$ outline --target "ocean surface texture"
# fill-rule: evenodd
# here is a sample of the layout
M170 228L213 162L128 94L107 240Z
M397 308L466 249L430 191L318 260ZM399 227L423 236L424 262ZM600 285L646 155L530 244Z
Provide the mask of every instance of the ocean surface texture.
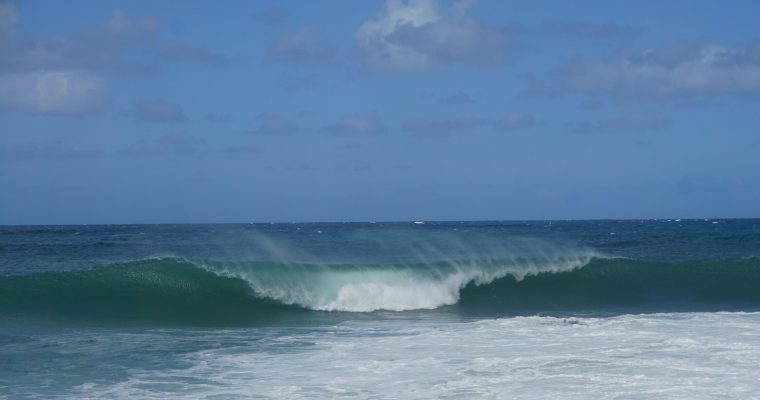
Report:
M0 399L199 398L323 399L342 398L393 399L724 399L760 399L760 220L675 220L278 224L132 225L0 227Z

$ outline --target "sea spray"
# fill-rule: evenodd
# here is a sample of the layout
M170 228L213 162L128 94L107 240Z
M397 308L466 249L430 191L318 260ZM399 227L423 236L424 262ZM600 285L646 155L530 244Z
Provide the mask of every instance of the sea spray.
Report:
M215 273L245 280L258 295L286 304L296 305L315 310L334 311L367 312L379 310L400 311L436 308L457 303L462 288L469 284L484 285L506 276L512 276L518 281L529 275L569 271L586 265L592 258L603 258L601 254L590 249L528 238L518 238L504 243L482 238L478 241L465 241L439 237L436 241L414 242L398 250L411 250L404 259L415 261L398 264L313 264L280 262L263 268L244 263L204 263L203 267ZM397 261L404 252L399 251L394 256ZM274 254L283 254L280 250Z

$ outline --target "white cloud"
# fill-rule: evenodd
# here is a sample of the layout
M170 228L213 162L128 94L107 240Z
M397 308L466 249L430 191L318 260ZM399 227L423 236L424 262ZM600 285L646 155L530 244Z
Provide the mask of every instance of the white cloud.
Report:
M543 88L537 88L538 91L547 90L551 92L575 92L591 94L609 94L621 96L643 95L648 96L671 96L692 95L711 96L725 94L744 94L760 92L760 43L755 43L747 47L732 49L714 45L703 45L685 44L650 50L645 50L597 63L582 63L565 66L556 72L556 81Z
M107 91L104 81L98 76L81 72L65 71L55 72L35 72L9 73L0 75L0 109L14 111L42 114L80 115L97 111L104 105Z
M111 17L97 32L102 35L110 35L114 37L129 38L149 37L154 35L158 27L158 23L156 19L149 16L145 16L138 19L129 17L124 11L118 10L113 13Z
M195 45L178 42L162 42L158 34L159 24L156 18L151 16L131 16L122 11L116 11L108 18L99 23L77 29L71 34L52 37L36 37L28 35L15 27L20 19L15 7L7 4L0 4L0 71L7 72L56 71L82 71L97 72L101 76L113 76L110 72L115 72L117 76L145 75L155 73L163 61L170 60L181 62L201 62L213 65L223 65L228 61L225 56L209 49Z
M468 1L458 1L442 12L436 0L388 0L377 18L366 22L360 26L356 33L355 38L368 66L379 69L405 69L409 70L429 68L442 61L467 61L492 62L501 60L506 56L508 41L504 32L480 23L467 15L472 2Z

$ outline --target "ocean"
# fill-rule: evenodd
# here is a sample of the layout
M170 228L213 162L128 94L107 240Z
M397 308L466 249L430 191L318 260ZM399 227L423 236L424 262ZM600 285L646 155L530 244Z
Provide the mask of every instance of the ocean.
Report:
M0 226L0 399L233 399L357 399L760 399L760 219L660 220L239 224L23 226Z

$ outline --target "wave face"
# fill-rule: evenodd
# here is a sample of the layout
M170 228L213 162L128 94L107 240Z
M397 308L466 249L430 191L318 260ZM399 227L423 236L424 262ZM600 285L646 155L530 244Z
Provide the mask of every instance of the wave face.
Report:
M565 273L535 275L520 281L508 277L484 286L469 285L462 290L460 306L473 312L480 313L498 314L508 309L523 314L557 311L610 313L696 311L760 311L760 257L736 259L670 262L654 262L617 258L593 260L580 269Z
M62 320L103 321L139 320L171 323L208 325L232 323L242 323L263 318L284 306L259 298L243 280L216 275L185 260L168 258L164 259L151 259L121 264L104 265L87 270L53 272L0 278L0 315L8 317L36 316L55 321Z
M540 257L406 264L323 264L248 262L195 262L174 258L160 258L101 266L86 270L50 272L0 278L0 317L41 317L49 320L144 321L201 325L266 323L270 320L308 317L324 311L361 313L381 310L396 311L435 309L467 315L518 315L559 312L598 313L735 310L760 310L760 259L754 258L691 262L654 262L602 257L587 249L571 253L544 254ZM335 316L348 313L323 313Z

